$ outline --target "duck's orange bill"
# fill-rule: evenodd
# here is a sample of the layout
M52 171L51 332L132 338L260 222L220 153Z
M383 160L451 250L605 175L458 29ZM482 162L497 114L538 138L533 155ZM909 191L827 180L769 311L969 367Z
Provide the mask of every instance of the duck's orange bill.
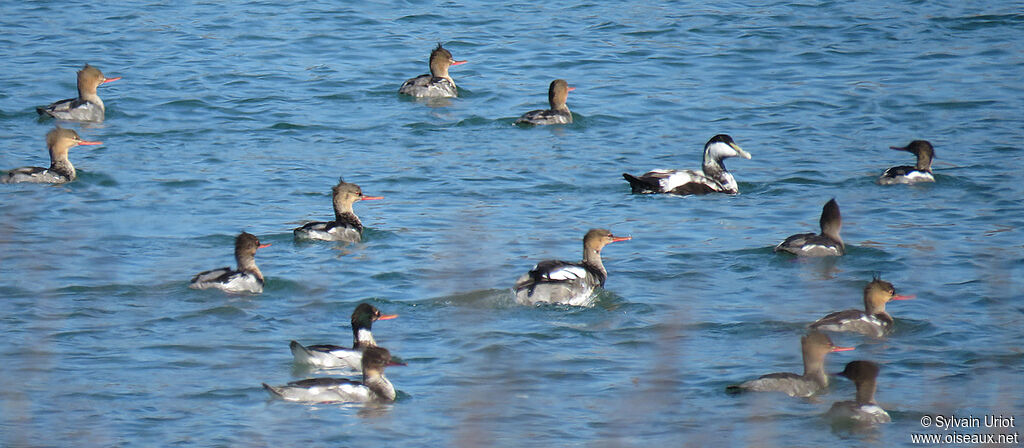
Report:
M272 245L273 244L267 243L269 244L263 244L258 246L258 249L260 249L268 247Z
M384 197L378 196L363 196L359 199L364 200L380 200L384 199Z
M85 145L87 146L92 145L101 145L104 143L100 141L80 141L76 144L81 145Z
M468 62L468 60L462 60L460 61L455 61L450 65L459 65L464 64Z
M399 316L396 314L391 314L389 315L382 315L376 320L388 320L397 318Z
M568 91L573 91L577 89L574 87L568 87Z
M122 79L122 77L117 77L113 78L105 78L103 82L100 84L112 82Z
M908 300L913 299L917 296L915 295L894 295L891 300Z
M624 237L614 237L612 238L612 242L618 242L622 241L631 240L631 236L628 236Z
M855 350L855 347L834 347L829 351L831 352L850 351Z

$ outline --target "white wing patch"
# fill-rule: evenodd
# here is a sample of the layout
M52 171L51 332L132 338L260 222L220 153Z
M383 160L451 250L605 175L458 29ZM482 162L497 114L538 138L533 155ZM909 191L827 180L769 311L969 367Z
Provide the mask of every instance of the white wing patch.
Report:
M682 185L693 182L702 183L706 183L707 179L703 174L690 170L655 170L650 173L656 173L660 176L659 183L660 187L665 191L670 191Z
M547 273L546 278L553 280L575 280L587 277L587 272L583 267L577 266L566 266L559 269Z

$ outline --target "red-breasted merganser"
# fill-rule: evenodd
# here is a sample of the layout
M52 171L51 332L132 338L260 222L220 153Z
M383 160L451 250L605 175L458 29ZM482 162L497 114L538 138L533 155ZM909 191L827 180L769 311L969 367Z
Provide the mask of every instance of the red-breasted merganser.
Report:
M405 81L399 90L400 94L410 95L414 97L423 97L444 98L457 97L457 86L449 74L449 67L466 63L466 60L456 61L448 50L444 49L439 42L437 48L432 51L429 60L430 74L425 74Z
M681 195L696 194L719 193L735 194L739 192L737 183L733 175L726 170L723 160L730 157L739 157L750 159L751 155L739 147L729 135L720 134L711 138L704 147L702 173L691 170L679 170L661 169L648 172L638 177L626 173L622 176L630 183L633 194L652 193L668 193Z
M264 277L260 270L256 265L254 256L257 249L268 247L271 244L261 244L256 236L243 232L235 239L235 257L237 264L237 270L232 270L228 267L201 272L192 278L188 288L197 289L215 288L234 293L263 293Z
M916 166L898 166L887 169L879 179L878 181L881 185L904 184L910 184L920 182L934 182L931 165L934 154L933 146L927 141L921 140L916 140L904 147L900 147L892 146L891 149L905 151L915 154L917 158Z
M565 79L556 79L550 83L548 94L550 109L546 110L534 110L526 113L516 120L515 124L549 125L556 124L568 124L573 122L572 114L566 104L567 98L569 92L575 90L575 87L570 87Z
M384 197L365 196L358 185L344 182L343 179L339 179L339 183L332 188L333 205L335 214L335 220L330 222L310 222L294 230L294 236L298 238L331 241L360 242L363 229L362 223L353 211L353 203L362 200L380 200Z
M351 325L353 333L353 344L351 348L328 344L304 346L294 340L290 342L290 348L296 362L321 367L333 368L342 367L356 370L360 368L363 351L370 347L378 346L372 335L371 330L373 323L378 320L389 320L398 317L398 315L384 315L378 308L366 303L361 303L355 309L351 316Z
M68 158L68 152L71 147L82 145L101 145L103 142L82 140L76 132L70 129L56 128L48 133L46 138L50 156L51 163L49 168L35 167L24 167L11 170L0 177L0 183L65 183L76 179L76 171Z
M389 350L379 347L370 347L365 350L362 356L361 364L363 377L361 382L340 378L314 378L290 382L286 385L277 387L262 383L263 387L273 396L289 401L306 402L393 402L397 395L394 386L384 375L385 368L390 365L405 365L391 361Z
M812 257L821 256L840 256L845 254L845 246L840 236L840 232L842 224L841 216L838 204L833 198L824 205L819 222L821 230L820 234L809 233L793 235L787 238L774 249L775 252L787 252L795 255Z
M845 420L860 424L888 423L892 421L888 413L875 402L876 382L880 368L875 362L858 360L848 363L843 371L836 374L854 381L856 388L856 400L835 402L826 415L835 420Z
M552 303L579 306L587 306L591 304L592 294L597 287L603 287L607 274L601 259L601 251L606 245L614 242L630 240L631 237L618 237L605 229L590 229L583 238L583 260L579 263L573 263L557 260L547 260L540 262L530 271L519 278L514 287L517 302L526 305L541 303Z
M824 368L824 361L827 354L833 352L854 350L854 347L836 347L825 334L818 332L812 332L802 337L801 342L804 365L804 371L803 375L792 373L775 373L764 375L754 380L747 381L738 385L727 386L727 391L732 392L752 391L759 392L773 391L784 392L790 396L809 397L822 391L828 387L829 381Z
M97 87L102 84L119 80L122 77L106 78L99 69L86 64L83 69L77 72L78 97L59 101L44 107L38 107L37 112L41 115L47 115L61 120L87 122L102 122L105 117L105 107L103 102L97 94Z
M895 295L895 289L891 283L876 278L864 288L863 295L865 310L859 310L853 309L831 313L810 325L811 329L840 332L854 332L880 338L892 331L894 320L886 311L886 303L891 300L907 300L915 297L911 295Z

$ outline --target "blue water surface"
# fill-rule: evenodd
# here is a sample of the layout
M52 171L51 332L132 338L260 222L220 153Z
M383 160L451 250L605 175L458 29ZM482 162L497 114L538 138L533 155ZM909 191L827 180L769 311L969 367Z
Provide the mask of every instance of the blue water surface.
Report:
M101 145L71 149L80 178L61 186L3 185L0 195L0 446L37 446L881 446L910 445L911 433L923 432L921 416L1024 415L1024 283L1024 163L1024 10L1018 2L889 1L675 2L288 2L270 0L243 2L5 2L0 11L0 169L48 164L44 136L55 124L36 117L35 107L75 95L75 71L87 62L123 80L100 87L108 118L102 125L66 124ZM857 358L882 364L877 398L895 422L868 430L834 427L822 415L834 401L853 399L853 384L839 378L829 394L808 400L773 394L726 396L724 386L773 371L801 371L799 340L807 324L831 311L861 306L862 288L876 273L918 299L889 305L898 329L884 341L836 334L836 343L858 347L828 358L830 372ZM349 313L362 301L401 317L374 326L377 341L409 364L387 370L401 396L388 406L303 405L271 400L261 386L323 374L292 365L287 341L349 343ZM604 249L608 286L594 308L516 306L508 288L542 258L579 259L581 235L595 226L634 238ZM657 168L699 169L703 143L716 133L729 133L753 158L728 160L742 194L695 197L633 196L621 175ZM331 217L330 187L341 177L384 199L355 205L368 230L363 244L295 243L291 228ZM192 274L232 264L231 241L242 229L273 245L257 254L268 283L262 296L187 289ZM803 261L771 252L789 234L816 230L821 206L833 196L841 206L847 257ZM461 97L444 101L418 101L395 94L403 80L427 72L427 55L439 41L468 64L451 68ZM886 167L913 164L913 156L887 148L926 138L936 147L935 184L882 187L873 182ZM546 106L546 87L555 77L569 80L573 125L522 129L511 124L522 112ZM966 432L1020 433L1020 427Z

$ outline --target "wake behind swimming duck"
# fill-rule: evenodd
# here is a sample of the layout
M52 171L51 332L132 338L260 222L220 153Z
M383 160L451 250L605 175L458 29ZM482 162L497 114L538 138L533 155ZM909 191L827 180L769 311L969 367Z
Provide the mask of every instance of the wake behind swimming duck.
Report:
M50 168L34 167L24 167L11 170L0 177L0 183L65 183L74 180L78 174L68 158L69 149L75 146L84 145L101 145L103 142L82 140L76 131L70 129L56 128L48 133L46 139L51 161Z
M83 69L77 72L78 97L59 101L44 107L37 107L38 114L53 117L61 120L87 122L102 122L105 118L105 105L96 92L99 85L119 80L122 77L106 78L99 69L86 64Z
M739 147L729 135L720 134L714 136L705 144L703 156L702 173L698 173L692 170L680 170L662 169L650 171L638 177L623 172L623 177L629 182L634 194L661 193L667 193L680 195L718 193L735 194L739 192L738 185L733 176L724 166L724 158L739 157L750 159L751 155Z

